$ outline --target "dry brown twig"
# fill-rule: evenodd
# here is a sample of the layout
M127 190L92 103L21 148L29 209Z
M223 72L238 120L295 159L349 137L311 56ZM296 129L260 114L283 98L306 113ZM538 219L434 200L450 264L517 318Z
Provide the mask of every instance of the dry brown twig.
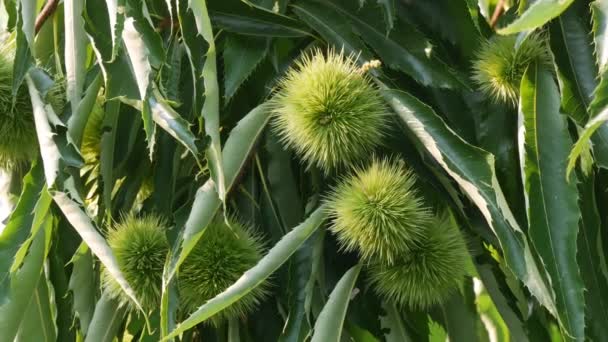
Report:
M58 5L59 1L60 0L48 0L45 4L41 11L38 15L35 22L35 33L38 33L43 25L46 21L55 11Z

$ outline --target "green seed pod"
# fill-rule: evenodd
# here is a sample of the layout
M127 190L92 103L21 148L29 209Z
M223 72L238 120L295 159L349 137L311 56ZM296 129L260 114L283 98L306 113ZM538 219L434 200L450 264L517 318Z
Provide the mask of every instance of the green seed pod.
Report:
M551 65L551 59L543 36L533 33L517 46L517 36L496 36L482 44L473 66L473 78L481 90L496 101L505 102L514 105L518 102L520 83L524 73L529 64L535 61L542 64Z
M203 235L197 244L180 267L178 279L179 283L180 301L187 312L193 311L235 283L247 270L256 265L262 256L263 248L260 238L252 232L252 228L243 225L233 219L229 219L229 227L222 218L218 218L207 227ZM254 310L267 293L267 284L265 283L256 288L233 304L214 316L210 321L215 325L232 318L242 318Z
M292 148L310 166L315 165L327 173L336 168L349 165L368 156L376 146L380 144L387 126L388 113L378 89L373 85L364 68L358 68L353 56L346 57L341 53L337 53L331 50L325 55L318 49L311 53L304 55L279 83L278 91L273 99L274 126L286 146Z
M426 309L447 299L451 293L460 287L467 272L468 249L461 234L449 214L445 214L436 218L432 224L426 227L425 234L419 245L408 253L403 253L394 265L388 265L377 262L373 262L369 265L368 272L369 281L379 296L388 301L393 302L401 306L407 306L417 309Z
M415 176L404 166L402 161L380 160L374 160L368 167L355 169L352 175L344 179L333 191L328 200L330 215L333 219L331 229L344 249L348 251L357 250L364 261L375 259L389 264L395 261L397 257L415 246L422 235L425 227L432 218L432 213L423 204L414 187L415 183Z
M169 247L165 234L167 228L165 223L160 217L153 215L138 217L129 215L119 224L111 228L108 232L108 242L116 257L119 267L125 278L134 290L136 297L145 310L152 310L158 307L160 302L163 270ZM103 274L103 281L104 287L113 298L117 298L126 303L133 303L105 268Z
M5 42L6 46L0 48L0 168L7 169L13 169L23 167L30 161L38 155L38 144L34 122L33 111L28 89L24 82L19 89L15 98L12 94L14 42ZM65 101L65 80L57 80L47 93L44 100L49 103L57 114L61 114Z
M37 155L38 145L35 128L32 107L27 87L23 86L20 88L15 99L12 94L13 70L13 65L10 54L6 55L0 54L0 168L9 169L19 168L24 166Z

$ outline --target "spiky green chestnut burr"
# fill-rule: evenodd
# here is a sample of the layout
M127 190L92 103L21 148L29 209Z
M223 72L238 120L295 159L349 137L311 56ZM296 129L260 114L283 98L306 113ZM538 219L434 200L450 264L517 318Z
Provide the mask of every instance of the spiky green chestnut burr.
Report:
M9 169L17 168L23 166L37 155L38 146L33 116L32 107L27 88L23 86L20 88L15 99L12 94L13 70L13 65L10 54L6 55L0 54L0 168Z
M193 311L235 283L247 270L256 265L262 256L263 248L261 240L253 231L251 227L242 224L233 219L228 220L229 227L222 218L218 218L210 224L197 244L180 267L178 278L179 284L180 300L185 311ZM229 319L236 318L241 318L252 312L266 295L267 291L267 284L265 283L256 288L233 304L211 318L211 323L217 325Z
M374 160L368 167L355 169L352 174L346 178L333 190L328 199L328 206L333 222L330 228L337 238L343 248L348 251L358 251L364 261L379 260L383 263L392 263L402 254L413 248L418 242L423 234L424 228L432 218L432 213L425 207L415 189L415 177L405 166L402 161L384 160Z
M415 309L426 309L433 305L441 303L460 287L466 274L467 266L468 252L465 241L449 214L445 214L435 218L431 225L427 226L424 238L420 240L420 244L407 253L403 253L393 265L388 265L378 262L372 262L368 268L369 281L379 296L390 302L393 302L401 306L408 306Z
M354 56L345 56L332 50L324 55L319 49L303 56L279 83L278 90L273 98L274 127L287 147L294 149L298 156L310 166L314 165L327 173L342 166L347 166L368 156L376 146L380 144L387 126L387 110L378 89L374 86L366 72L366 68L358 68Z
M107 240L116 258L121 271L126 279L133 289L138 300L145 310L152 310L159 307L161 292L163 268L169 247L165 234L167 228L164 220L157 216L151 215L140 217L129 215L120 223L109 229ZM117 298L126 303L133 305L131 301L111 275L104 268L103 273L103 281L104 287L113 298Z
M520 83L527 66L534 61L542 64L551 65L551 60L546 43L542 35L532 34L517 46L517 36L496 36L482 44L473 65L473 78L481 90L494 100L515 105L518 100Z

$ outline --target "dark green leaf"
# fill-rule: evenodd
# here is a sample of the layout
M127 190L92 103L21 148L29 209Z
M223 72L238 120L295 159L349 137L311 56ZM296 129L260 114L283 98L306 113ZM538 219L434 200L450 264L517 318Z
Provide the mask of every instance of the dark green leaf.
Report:
M49 290L45 276L42 273L37 283L37 287L33 293L23 319L20 325L18 334L14 341L18 341L29 342L27 341L53 342L57 341L57 332L55 328L55 324L51 310L51 305L49 295Z
M608 321L608 284L606 276L598 265L605 262L605 257L601 234L601 222L595 192L595 176L592 170L588 174L582 176L578 186L580 194L579 202L582 214L582 218L577 242L578 248L577 256L581 274L585 285L585 307L587 336L596 341L603 341L608 335L608 326L600 322Z
M210 1L209 6L209 10L214 24L228 31L242 34L259 36L280 37L299 37L307 35L308 31L298 22L288 17L268 10L240 0L227 0L223 1Z
M375 49L381 58L382 62L395 69L404 72L423 85L444 88L457 88L466 86L466 82L436 55L433 49L433 44L414 27L405 23L400 23L387 36L383 30L381 20L378 20L378 12L368 6L357 11L344 6L344 1L338 2L325 2L326 6L335 9L340 15L349 19L362 39ZM357 54L358 51L351 51Z
M581 215L578 205L578 194L576 186L576 176L566 177L566 165L571 142L567 127L567 120L559 111L560 98L558 89L549 70L543 68L537 64L531 64L522 80L520 94L520 111L522 126L520 126L520 151L522 172L525 176L524 181L529 227L528 231L530 238L543 262L550 277L561 326L573 340L584 340L584 310L583 285L576 259L578 225Z
M266 56L268 51L266 39L255 37L246 37L233 34L227 36L223 50L224 68L224 97L228 102L259 64Z
M112 342L116 336L124 318L126 313L126 306L120 304L118 300L110 298L107 293L104 293L95 306L95 311L90 324L88 331L86 335L85 342Z
M311 342L339 342L341 337L344 321L353 290L362 266L357 264L347 271L336 285L323 309L318 316L314 327L314 331Z
M69 288L73 295L73 309L78 320L80 329L85 336L86 334L94 313L96 292L96 280L94 262L92 254L86 244L82 243L72 258L71 262L73 266L71 276L69 282Z

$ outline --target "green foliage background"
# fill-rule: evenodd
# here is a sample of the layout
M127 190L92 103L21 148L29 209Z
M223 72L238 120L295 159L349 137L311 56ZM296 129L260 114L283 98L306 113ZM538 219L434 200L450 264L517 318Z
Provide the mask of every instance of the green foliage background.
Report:
M606 263L608 162L608 1L564 0L477 1L473 0L366 0L62 0L46 16L43 0L2 0L3 45L14 53L12 84L0 85L14 94L27 88L32 106L40 153L29 165L11 169L7 195L14 207L0 235L0 341L7 341L340 341L527 341L608 341L608 288ZM276 131L269 129L272 110L269 103L278 81L298 57L314 48L332 48L357 55L359 64L379 59L383 66L369 71L390 111L390 132L378 154L402 158L415 175L426 206L450 210L467 243L471 258L465 284L446 301L427 310L403 307L378 299L365 277L366 267L355 253L343 252L328 228L331 223L323 200L341 177L305 163L283 147ZM192 313L180 311L177 277L181 265L214 219L226 211L255 226L266 245L263 258L233 285ZM163 268L160 306L150 312L142 310L106 241L108 227L128 213L161 215L166 221L170 251ZM548 41L551 63L530 63L521 79L518 106L497 102L479 90L472 77L476 52L487 38L513 33L519 42L536 33ZM266 282L271 293L252 314L217 325L207 324L220 312ZM102 290L100 276L102 268L133 301L126 306ZM60 111L47 103L47 94L54 84L64 85L65 107ZM505 8L494 29L489 23L497 5Z

